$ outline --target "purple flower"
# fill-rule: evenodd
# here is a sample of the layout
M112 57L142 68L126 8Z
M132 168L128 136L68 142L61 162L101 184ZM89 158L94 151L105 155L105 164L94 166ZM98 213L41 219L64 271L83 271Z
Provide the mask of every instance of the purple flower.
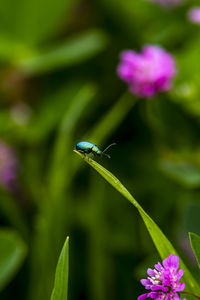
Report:
M147 279L142 279L141 282L145 289L151 290L151 291L142 295L138 297L138 300L142 300L148 298L159 300L180 300L180 296L176 292L183 291L185 287L185 283L179 283L179 281L185 272L182 269L178 270L179 266L179 257L172 254L164 260L163 260L162 264L158 262L155 266L154 265L155 269L148 269L147 272L148 276Z
M191 8L188 12L188 18L192 23L196 24L200 24L200 7L195 7Z
M123 51L120 57L121 61L118 67L117 72L120 78L126 82L129 86L130 91L134 94L139 97L152 98L156 93L170 90L172 87L172 80L176 73L175 62L173 56L160 47L156 46L148 45L142 48L142 53L140 54L132 50Z
M16 187L17 183L17 179L18 167L19 167L17 158L16 157L14 150L4 142L2 141L0 141L0 185L6 189L10 191L13 191Z

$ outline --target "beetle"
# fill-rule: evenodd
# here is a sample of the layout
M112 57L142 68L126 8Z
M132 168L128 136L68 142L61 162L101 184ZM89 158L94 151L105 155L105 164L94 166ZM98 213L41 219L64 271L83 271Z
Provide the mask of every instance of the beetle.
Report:
M110 144L107 148L102 151L94 144L90 142L84 141L82 141L78 143L77 144L75 148L77 151L85 155L84 156L88 155L86 154L91 154L95 155L100 156L102 157L103 155L108 157L109 158L111 157L107 154L105 152L107 149L114 145L116 145L116 143L114 143Z

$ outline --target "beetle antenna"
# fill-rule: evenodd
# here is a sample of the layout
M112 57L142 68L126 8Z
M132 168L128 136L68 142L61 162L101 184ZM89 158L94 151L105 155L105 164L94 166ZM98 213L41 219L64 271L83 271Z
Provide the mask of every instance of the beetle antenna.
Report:
M103 150L103 154L104 153L112 146L116 145L116 143L113 143L111 144Z
M111 156L107 154L103 152L102 152L102 155L107 156L109 159L110 157Z
M107 154L104 153L112 146L116 145L116 143L113 143L111 144L102 151L102 154L108 157L109 158L111 157Z

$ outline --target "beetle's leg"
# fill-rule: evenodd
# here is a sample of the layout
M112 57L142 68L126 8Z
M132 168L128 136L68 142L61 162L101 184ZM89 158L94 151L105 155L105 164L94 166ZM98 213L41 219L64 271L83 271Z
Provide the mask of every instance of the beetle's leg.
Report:
M89 155L87 156L89 161L92 160L93 160L94 154L93 153L89 153L91 154L87 154Z
M88 161L90 161L90 157L94 155L93 154L92 151L93 147L87 151L89 151L88 155L87 153ZM92 159L92 158L91 157L91 159Z

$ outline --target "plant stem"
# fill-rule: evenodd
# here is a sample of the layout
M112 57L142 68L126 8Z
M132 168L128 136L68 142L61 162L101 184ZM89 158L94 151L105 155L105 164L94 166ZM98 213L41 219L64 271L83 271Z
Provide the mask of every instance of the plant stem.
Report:
M200 299L200 296L198 296L192 293L186 291L182 291L181 294L185 294L190 295L198 299Z
M134 97L131 93L127 91L118 100L99 122L95 128L86 135L86 140L91 140L98 145L102 144L114 131L122 122L125 118L128 113L136 103L138 99Z

